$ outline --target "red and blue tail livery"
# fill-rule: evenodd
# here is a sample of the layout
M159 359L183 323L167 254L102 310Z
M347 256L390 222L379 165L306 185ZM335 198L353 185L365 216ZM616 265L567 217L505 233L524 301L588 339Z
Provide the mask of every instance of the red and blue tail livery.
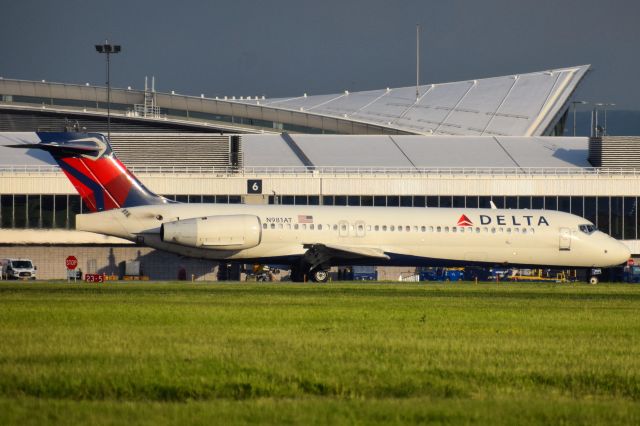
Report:
M18 145L12 146L18 148L34 148L44 150L50 153L79 193L85 205L93 212L109 210L119 208L168 203L168 200L155 194L149 190L117 159L104 135L97 133L52 133L38 132L37 134L41 142L36 144Z

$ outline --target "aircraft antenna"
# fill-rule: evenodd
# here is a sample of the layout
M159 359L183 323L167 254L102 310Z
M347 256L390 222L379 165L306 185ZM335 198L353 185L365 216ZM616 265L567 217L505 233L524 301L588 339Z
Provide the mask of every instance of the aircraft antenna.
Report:
M420 60L419 51L420 45L419 47L420 41L420 25L416 23L416 103L419 99L419 74Z

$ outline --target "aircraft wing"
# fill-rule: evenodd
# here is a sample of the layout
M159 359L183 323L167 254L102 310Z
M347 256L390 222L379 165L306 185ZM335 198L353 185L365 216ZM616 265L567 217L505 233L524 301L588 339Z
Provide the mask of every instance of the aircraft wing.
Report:
M389 260L389 256L384 253L384 251L378 248L346 246L331 244L306 244L304 247L308 249L304 256L305 261L310 265L312 269L327 262L332 259L353 259L372 258Z
M339 245L329 244L322 244L328 250L336 252L339 256L340 252L348 256L345 257L351 257L354 255L357 257L367 257L383 259L388 260L389 256L385 254L382 250L378 248L362 247L352 247Z

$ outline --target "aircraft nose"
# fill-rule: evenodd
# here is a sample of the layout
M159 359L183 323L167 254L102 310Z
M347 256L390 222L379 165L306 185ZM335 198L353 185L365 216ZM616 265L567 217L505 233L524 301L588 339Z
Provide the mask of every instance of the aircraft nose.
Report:
M631 252L627 245L618 241L615 241L611 243L607 249L609 257L614 265L618 265L626 262L631 256Z

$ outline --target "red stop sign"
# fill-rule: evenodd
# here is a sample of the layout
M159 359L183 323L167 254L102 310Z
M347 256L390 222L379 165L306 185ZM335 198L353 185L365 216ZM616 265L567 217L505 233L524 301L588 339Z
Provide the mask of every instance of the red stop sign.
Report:
M69 270L73 270L77 268L78 262L77 258L74 256L68 256L65 261L66 267Z

